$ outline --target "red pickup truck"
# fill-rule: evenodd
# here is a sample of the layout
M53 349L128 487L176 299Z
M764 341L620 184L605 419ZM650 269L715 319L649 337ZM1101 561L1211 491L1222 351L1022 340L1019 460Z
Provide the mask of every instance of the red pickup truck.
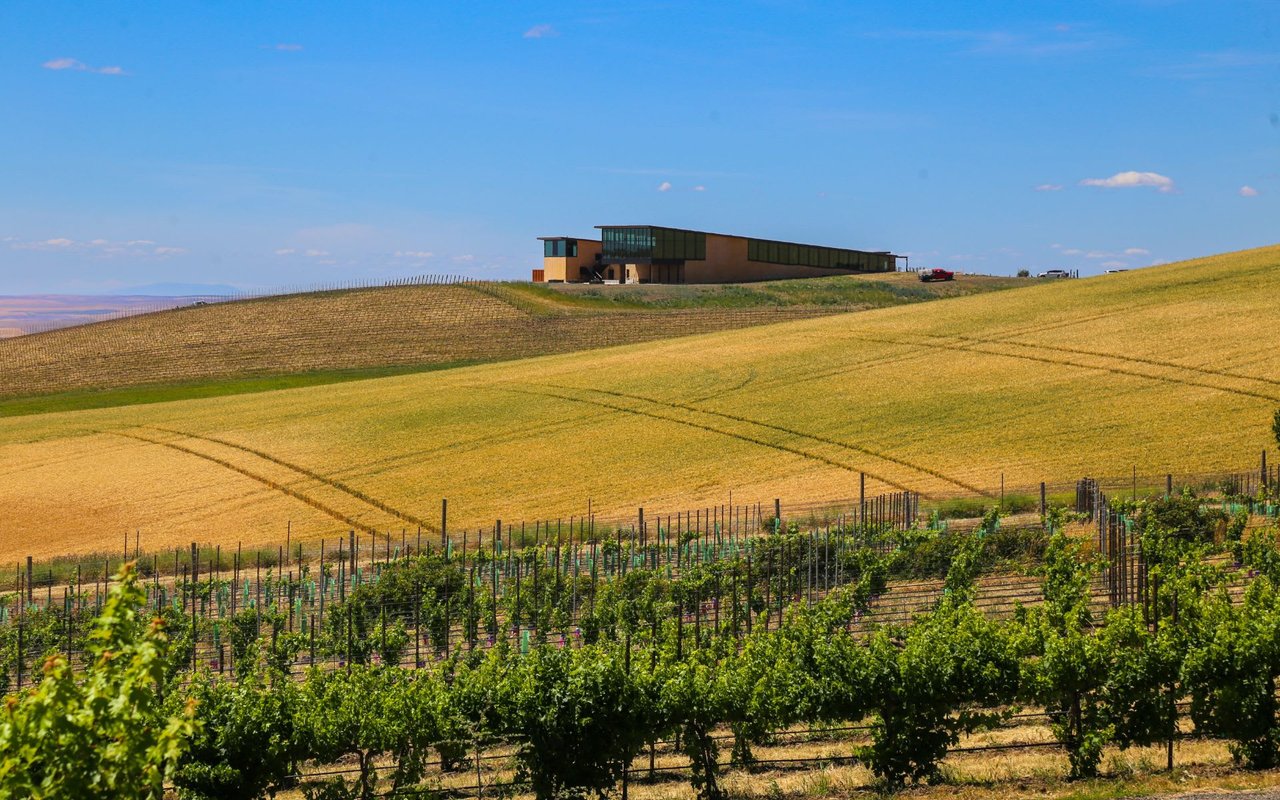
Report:
M924 269L919 272L919 278L922 282L945 281L950 281L955 279L955 273L941 268Z

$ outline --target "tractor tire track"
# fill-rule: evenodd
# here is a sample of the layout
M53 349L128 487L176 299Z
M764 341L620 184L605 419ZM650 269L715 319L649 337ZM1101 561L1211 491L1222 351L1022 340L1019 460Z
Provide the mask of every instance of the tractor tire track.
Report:
M228 461L173 443L152 439L136 434L117 431L103 431L107 433L167 448L211 462L264 485L271 489L293 498L353 528L366 533L376 533L377 529L350 517L298 491L282 485L264 476L254 473Z
M1224 370L1184 365L1173 362L1067 347L1024 343L1011 340L997 340L955 335L953 339L984 344L1012 346L1096 357L1160 367L1164 367L1211 376L1225 377L1237 380L1250 381L1280 387L1280 380L1263 377L1249 376Z
M971 492L990 497L990 493L940 472L876 450L825 437L815 435L773 424L727 413L702 409L688 404L661 401L642 396L607 390L592 388L586 388L589 391L630 400L637 400L668 408L675 408L730 420L764 428L848 450L895 464L934 477ZM571 390L577 387L554 386L563 390Z
M929 348L938 348L962 352L976 353L1049 364L1059 366L1075 367L1086 370L1096 371L1189 387L1204 388L1231 394L1274 402L1280 402L1280 398L1255 392L1166 376L1157 375L1111 367L1088 364L1067 360L1057 360L1044 356L1010 353L981 349L977 347L951 344L934 339L929 342ZM907 342L863 336L859 337L867 341L913 347L923 347Z
M825 456L800 449L767 441L732 431L724 430L677 417L669 416L601 401L572 396L549 391L540 392L528 389L520 389L508 387L495 387L504 391L540 397L547 397L597 407L606 408L638 416L674 423L739 440L777 451L789 453L805 459L817 461L848 472L864 474L868 477L900 490L910 490L910 487L881 475L834 460Z
M438 526L407 512L398 509L362 491L340 481L327 477L308 468L276 457L266 452L215 437L196 434L184 431L156 426L148 426L153 430L174 434L197 440L220 445L247 453L315 480L405 522L420 526L425 530L438 531Z
M476 437L400 453L371 461L350 464L339 471L345 478L369 477L387 469L428 456L457 455L492 446L510 444L535 436L552 434L571 429L580 424L579 420L554 420L509 432ZM491 387L466 387L487 390Z

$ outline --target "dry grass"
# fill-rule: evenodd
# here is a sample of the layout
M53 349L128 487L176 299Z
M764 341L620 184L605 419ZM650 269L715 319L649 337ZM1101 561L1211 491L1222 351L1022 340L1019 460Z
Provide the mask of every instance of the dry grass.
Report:
M1043 725L1028 723L961 738L958 748L1009 743L1044 743L1046 747L953 753L944 760L940 778L936 783L905 788L895 796L923 800L938 798L986 798L996 793L1008 798L1112 798L1212 790L1237 791L1280 786L1280 771L1255 772L1236 768L1223 740L1182 739L1175 747L1175 770L1167 772L1164 746L1105 750L1099 779L1072 782L1065 779L1069 766L1066 756ZM884 797L871 771L849 759L857 745L868 743L863 733L808 736L783 733L772 743L752 747L759 764L750 770L724 766L720 782L729 797L744 800L777 800L784 798ZM637 800L693 800L697 797L687 780L688 760L665 743L658 747L653 763L658 772L650 779L648 752L632 762L628 796ZM480 777L489 795L515 778L512 747L485 750ZM425 779L427 787L473 793L477 777L472 767L445 774L430 768ZM531 792L506 790L503 795L515 798L532 797ZM728 758L729 740L721 740L721 760ZM807 760L777 765L786 759Z
M935 494L996 489L1002 472L1010 486L1075 479L1082 475L1205 471L1240 466L1268 444L1270 416L1280 401L1280 350L1269 341L1280 319L1280 246L1133 272L991 294L545 358L262 394L0 420L0 506L4 511L0 557L113 548L122 531L141 527L145 547L200 541L275 542L289 519L297 536L334 536L358 524L385 530L415 527L404 516L435 520L441 496L450 499L452 527L584 513L589 497L600 514L631 513L642 504L655 511L743 500L798 502L857 495L859 472L869 475L869 492L897 485Z
M897 274L713 287L620 286L616 287L551 287L517 284L426 285L312 293L184 308L47 332L0 342L0 398L83 390L309 372L496 361L737 328L1004 288L1014 281L974 278L955 284L910 284L914 276Z

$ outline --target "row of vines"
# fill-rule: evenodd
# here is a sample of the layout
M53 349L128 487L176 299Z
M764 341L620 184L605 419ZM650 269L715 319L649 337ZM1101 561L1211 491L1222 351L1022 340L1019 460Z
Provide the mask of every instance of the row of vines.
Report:
M1275 683L1280 673L1280 552L1275 531L1230 524L1224 541L1214 515L1188 497L1131 508L1150 576L1150 603L1099 610L1090 590L1101 562L1064 529L1059 511L1047 519L1040 602L999 620L975 608L975 585L1000 526L994 513L947 554L943 591L934 606L908 624L854 625L903 555L868 546L848 568L851 578L812 598L789 595L782 624L765 626L761 610L749 606L740 622L685 630L687 577L665 585L650 575L596 607L611 609L595 634L573 647L540 638L497 637L492 647L453 649L413 670L351 658L339 669L313 668L298 676L287 673L289 633L245 624L237 679L189 669L190 632L179 614L153 621L137 579L124 573L87 637L79 671L54 649L38 686L10 696L0 726L0 792L18 796L125 796L122 786L153 797L168 788L183 797L260 797L293 788L314 799L434 793L429 767L476 770L485 752L509 748L518 766L511 785L544 797L581 797L612 792L655 741L674 742L700 798L720 798L723 769L753 766L753 749L792 725L866 724L867 739L850 750L888 788L935 778L948 751L967 733L998 724L1025 708L1043 709L1076 778L1097 774L1103 747L1159 744L1178 736L1179 708L1188 708L1195 735L1226 738L1238 760L1253 768L1280 762L1280 722ZM350 628L359 615L396 606L389 598L418 595L429 571L443 566L424 556L348 597L333 614ZM781 547L801 535L781 533L765 539Z

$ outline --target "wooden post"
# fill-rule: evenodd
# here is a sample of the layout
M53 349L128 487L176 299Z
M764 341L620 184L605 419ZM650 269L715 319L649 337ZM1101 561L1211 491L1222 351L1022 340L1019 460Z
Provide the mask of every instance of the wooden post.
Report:
M1046 495L1046 483L1042 481L1040 484L1040 512L1042 517L1046 516L1047 512Z

